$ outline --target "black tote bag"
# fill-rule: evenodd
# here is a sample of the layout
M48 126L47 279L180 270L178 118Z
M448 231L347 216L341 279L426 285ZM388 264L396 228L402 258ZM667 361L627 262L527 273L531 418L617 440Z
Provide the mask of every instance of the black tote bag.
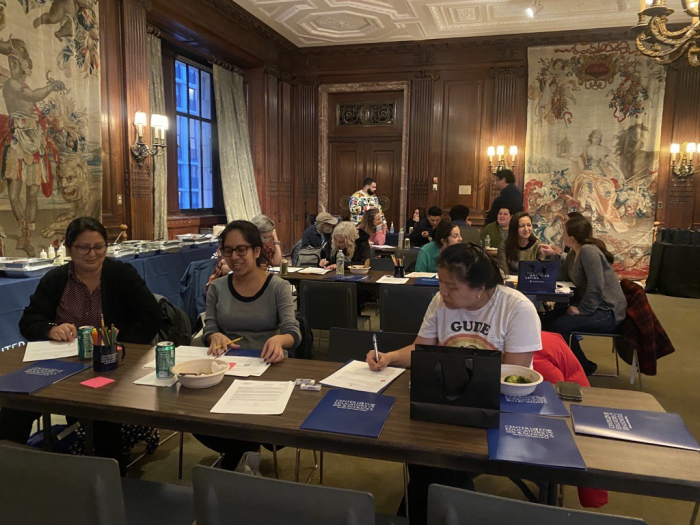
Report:
M418 420L484 428L495 428L499 425L500 403L500 380L501 352L496 350L484 350L467 348L424 345L417 345L411 356L410 418Z

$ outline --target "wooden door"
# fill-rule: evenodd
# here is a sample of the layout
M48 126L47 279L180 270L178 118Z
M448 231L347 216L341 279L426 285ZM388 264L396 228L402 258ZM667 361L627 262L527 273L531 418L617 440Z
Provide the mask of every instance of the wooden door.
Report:
M364 178L365 162L364 158L365 146L363 142L330 142L329 147L329 206L327 211L334 215L341 215L348 221L350 216L348 203L351 195L360 188Z
M371 177L377 181L377 193L389 227L393 221L396 233L404 222L399 216L400 202L400 178L402 145L401 141L392 141L365 142L365 177Z

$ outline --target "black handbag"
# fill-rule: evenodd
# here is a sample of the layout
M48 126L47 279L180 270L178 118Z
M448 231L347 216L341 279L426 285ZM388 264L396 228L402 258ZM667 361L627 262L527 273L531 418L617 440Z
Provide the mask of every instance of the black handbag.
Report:
M486 350L467 348L424 345L417 345L411 357L410 419L483 428L498 428L500 411L500 380L501 352L496 350Z

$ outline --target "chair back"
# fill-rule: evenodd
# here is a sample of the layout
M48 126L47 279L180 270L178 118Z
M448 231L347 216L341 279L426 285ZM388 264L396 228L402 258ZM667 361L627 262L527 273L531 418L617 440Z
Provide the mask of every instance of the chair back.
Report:
M434 484L429 487L427 525L500 525L504 523L516 523L520 525L644 525L645 521L638 519L600 514L548 506L478 493L456 488Z
M415 334L406 333L376 332L364 330L337 328L332 328L329 335L328 360L336 362L346 362L354 359L364 361L368 351L373 348L372 336L376 334L378 350L382 352L393 351L411 344L415 341Z
M469 242L480 245L480 230L470 227L463 227L459 227L463 243L469 243Z
M392 260L390 257L378 258L374 258L370 259L370 267L372 270L387 271L394 271L394 265Z
M357 291L356 284L352 282L324 282L301 280L299 286L298 298L300 309L300 313L306 320L310 329L329 330L333 327L352 328L357 328Z
M437 288L430 286L410 286L380 285L380 326L382 331L417 334L420 329L425 313L430 303L438 292Z
M299 359L313 359L314 353L314 338L313 333L306 320L300 313L296 313L296 318L299 324L301 335L301 340L298 346L292 350L289 351L289 357Z
M189 346L192 341L192 334L190 321L186 313L181 309L169 301L166 297L157 294L153 294L161 310L163 318L161 323L161 327L152 342L154 344L163 341L169 341L174 343L176 347L182 345Z
M408 273L415 271L416 264L418 255L420 250L406 249L401 249L396 251L395 255L398 257L404 257L404 262L405 272Z
M259 477L196 465L192 472L196 520L199 525L227 525L233 523L252 525L287 525L291 523L302 523L306 525L371 525L375 524L373 496L368 493L291 482Z
M7 445L0 445L0 474L5 481L0 492L0 523L19 525L34 525L38 523L69 523L73 525L127 525L118 464L114 459L56 454Z

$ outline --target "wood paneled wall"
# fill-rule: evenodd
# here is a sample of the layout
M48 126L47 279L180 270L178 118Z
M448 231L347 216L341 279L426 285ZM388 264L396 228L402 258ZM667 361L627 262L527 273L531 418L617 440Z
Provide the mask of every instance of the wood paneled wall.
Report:
M502 37L299 49L228 0L101 0L101 25L103 48L103 133L105 153L105 220L111 227L125 221L134 234L148 235L153 203L145 194L147 179L131 163L127 148L133 137L129 114L147 107L147 82L144 47L146 22L155 25L169 39L204 57L215 57L237 65L245 70L253 155L262 210L275 221L286 250L302 234L308 215L317 212L319 86L323 84L410 81L410 121L407 208L437 204L447 207L459 202L469 206L478 225L480 212L487 209L493 197L485 147L499 143L519 146L516 178L522 184L527 102L527 47L626 38L626 29L552 33ZM668 227L700 226L700 191L695 183L691 201L670 204L674 180L669 178L669 142L700 139L700 69L670 67L668 77L663 121L657 218ZM191 224L173 225L183 229L205 224L208 219L195 218ZM459 194L459 186L471 186L471 194ZM124 205L117 204L119 194L124 195ZM437 176L438 191L431 185Z

